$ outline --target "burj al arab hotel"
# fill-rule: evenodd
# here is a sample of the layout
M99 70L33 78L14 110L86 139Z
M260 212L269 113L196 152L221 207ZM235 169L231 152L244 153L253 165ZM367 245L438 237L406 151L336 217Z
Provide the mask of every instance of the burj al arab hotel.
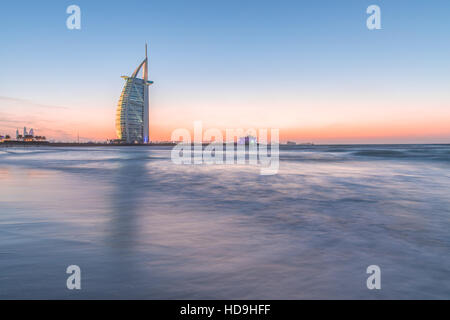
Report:
M145 47L145 58L133 73L131 77L127 76L122 76L126 81L119 100L116 115L116 133L119 140L128 143L133 143L144 144L149 142L149 87L153 82L148 80L148 69L147 44ZM138 78L138 74L142 69L142 78Z

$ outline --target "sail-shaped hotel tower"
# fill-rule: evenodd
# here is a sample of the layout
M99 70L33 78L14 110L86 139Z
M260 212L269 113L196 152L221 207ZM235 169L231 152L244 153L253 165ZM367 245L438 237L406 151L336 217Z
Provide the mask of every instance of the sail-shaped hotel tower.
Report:
M126 81L119 100L116 115L116 131L118 139L127 143L149 143L149 87L153 82L148 80L148 69L147 44L145 47L145 58L130 77L126 76L122 76ZM142 69L142 78L138 78L138 74Z

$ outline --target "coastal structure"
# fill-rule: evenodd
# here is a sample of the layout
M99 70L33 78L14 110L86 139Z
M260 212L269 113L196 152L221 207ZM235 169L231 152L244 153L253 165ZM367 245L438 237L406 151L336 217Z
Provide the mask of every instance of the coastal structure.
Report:
M45 136L35 136L34 131L32 128L27 132L27 130L25 126L23 129L23 134L20 134L18 128L16 131L16 140L14 141L32 142L37 141L46 141L46 140Z
M116 132L118 140L125 143L130 143L145 144L149 142L149 87L153 82L148 80L148 68L147 45L145 47L145 58L133 73L131 77L127 76L122 76L125 80L125 84L118 103L116 114ZM140 71L142 72L142 78L137 77Z
M255 137L251 135L248 135L244 137L240 137L238 141L238 144L246 144L244 145L257 144L258 142L257 137Z
M34 130L32 129L31 128L28 132L25 126L23 129L23 133L21 135L18 128L16 131L16 137L15 139L11 138L11 136L7 134L5 136L1 135L0 136L0 143L6 142L5 143L11 142L14 143L27 143L38 142L43 143L41 142L46 142L46 137L44 136L38 136L34 134Z
M11 140L11 139L10 135L1 135L0 133L0 143L7 142Z

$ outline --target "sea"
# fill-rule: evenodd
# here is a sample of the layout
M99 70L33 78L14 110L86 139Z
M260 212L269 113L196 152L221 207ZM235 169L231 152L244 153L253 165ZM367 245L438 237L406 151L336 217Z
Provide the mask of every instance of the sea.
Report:
M450 299L450 145L300 145L280 147L278 173L264 176L256 164L177 164L171 161L171 147L158 146L64 147L0 147L0 299ZM68 289L68 266L79 266L80 289ZM379 288L369 288L370 266L378 266Z

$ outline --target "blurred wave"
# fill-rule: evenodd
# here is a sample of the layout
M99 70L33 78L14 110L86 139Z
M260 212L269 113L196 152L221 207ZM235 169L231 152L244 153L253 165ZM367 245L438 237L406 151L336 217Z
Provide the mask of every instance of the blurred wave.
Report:
M9 148L0 150L0 298L117 298L222 299L383 298L449 299L450 289L450 169L450 145L343 145L339 146L280 146L280 172L272 176L261 176L257 165L175 165L170 161L170 147ZM65 267L77 263L83 270L85 287L75 296L65 288ZM366 267L372 264L380 265L382 272L382 290L376 293L366 289Z

